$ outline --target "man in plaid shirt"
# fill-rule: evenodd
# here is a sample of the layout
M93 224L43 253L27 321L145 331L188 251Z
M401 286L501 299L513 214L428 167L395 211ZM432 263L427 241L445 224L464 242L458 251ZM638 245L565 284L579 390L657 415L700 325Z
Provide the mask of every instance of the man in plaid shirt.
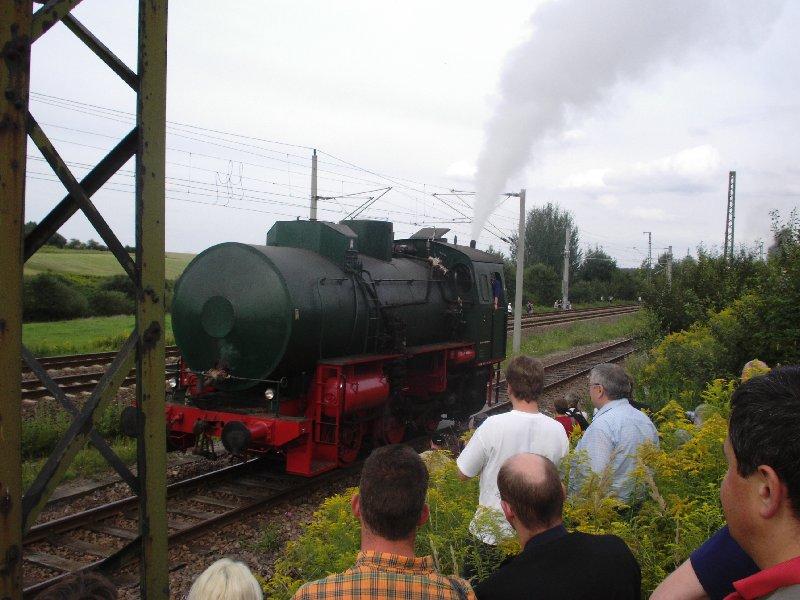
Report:
M365 462L361 475L359 493L353 496L352 509L361 524L361 548L354 566L343 573L334 575L303 585L294 596L294 600L331 599L363 599L386 600L413 598L417 600L476 600L469 583L459 578L442 576L435 569L431 556L415 558L414 545L417 529L427 521L430 512L425 501L428 482L428 472L422 460L411 448L399 444L377 448Z

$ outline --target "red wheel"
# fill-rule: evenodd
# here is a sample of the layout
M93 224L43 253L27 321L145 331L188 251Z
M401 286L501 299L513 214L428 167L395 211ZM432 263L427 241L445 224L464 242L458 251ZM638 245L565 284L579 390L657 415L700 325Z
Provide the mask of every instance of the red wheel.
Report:
M395 444L403 441L405 437L406 426L405 423L393 416L385 415L376 420L374 434L377 444Z
M433 413L429 413L419 417L416 422L417 426L423 433L430 434L434 433L438 428L441 419L440 415Z
M355 461L358 457L362 445L364 430L362 423L352 423L343 425L340 432L339 443L339 458L340 464L349 464Z

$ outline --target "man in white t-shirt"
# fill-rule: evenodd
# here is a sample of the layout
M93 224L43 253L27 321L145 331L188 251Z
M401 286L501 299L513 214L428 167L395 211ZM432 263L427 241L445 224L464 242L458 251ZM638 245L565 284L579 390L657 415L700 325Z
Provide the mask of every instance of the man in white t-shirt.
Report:
M470 526L471 533L483 544L494 547L505 537L511 538L516 534L503 516L497 484L497 474L505 460L520 453L534 453L546 457L557 466L568 452L569 444L564 427L558 421L539 412L538 399L544 386L544 371L542 363L538 360L527 356L517 356L509 361L505 374L512 411L489 417L475 432L457 460L457 465L464 480L480 475L478 508ZM468 569L468 575L475 574Z

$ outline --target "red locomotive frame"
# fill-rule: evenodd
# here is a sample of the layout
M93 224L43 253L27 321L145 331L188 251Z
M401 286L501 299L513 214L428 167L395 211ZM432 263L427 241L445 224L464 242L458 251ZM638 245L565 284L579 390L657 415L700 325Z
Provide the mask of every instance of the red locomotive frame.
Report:
M500 364L497 359L477 364L475 344L465 342L431 344L407 348L402 354L373 354L341 357L320 361L305 395L281 400L272 411L244 412L203 408L190 404L166 403L166 415L169 440L174 447L187 448L194 446L203 436L222 437L227 446L232 443L248 453L263 454L275 451L286 454L286 472L307 476L313 476L349 463L357 458L363 441L370 439L376 444L400 442L405 437L408 416L394 417L390 411L392 391L385 367L402 360L406 368L401 389L393 391L413 400L419 410L415 424L431 430L437 426L443 407L433 398L447 392L449 379L456 374L463 375L473 369ZM215 389L206 385L181 362L178 386L186 389L193 398L201 398ZM499 376L496 368L491 370L486 387L487 397L493 379Z

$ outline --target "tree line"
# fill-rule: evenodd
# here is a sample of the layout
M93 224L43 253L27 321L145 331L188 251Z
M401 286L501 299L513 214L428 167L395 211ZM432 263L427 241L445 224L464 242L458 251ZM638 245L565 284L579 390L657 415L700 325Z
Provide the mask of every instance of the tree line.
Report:
M93 239L84 242L76 238L72 238L68 240L63 236L56 232L45 244L45 245L63 249L87 250L108 251L108 247ZM30 232L34 230L38 223L35 221L27 221L24 226L24 234L27 236ZM131 253L135 252L135 248L131 246L124 246L125 250Z
M630 301L638 299L643 290L645 275L641 269L620 268L615 260L599 245L582 252L579 245L580 237L571 212L562 209L556 204L549 203L544 206L531 208L527 213L524 239L525 265L523 276L523 302L531 302L536 305L551 305L562 296L562 282L566 233L569 228L569 299L573 302L594 302L611 298ZM519 240L516 234L510 237L510 258L503 256L505 277L507 290L512 293L516 285L516 259ZM501 255L490 247L490 252Z

